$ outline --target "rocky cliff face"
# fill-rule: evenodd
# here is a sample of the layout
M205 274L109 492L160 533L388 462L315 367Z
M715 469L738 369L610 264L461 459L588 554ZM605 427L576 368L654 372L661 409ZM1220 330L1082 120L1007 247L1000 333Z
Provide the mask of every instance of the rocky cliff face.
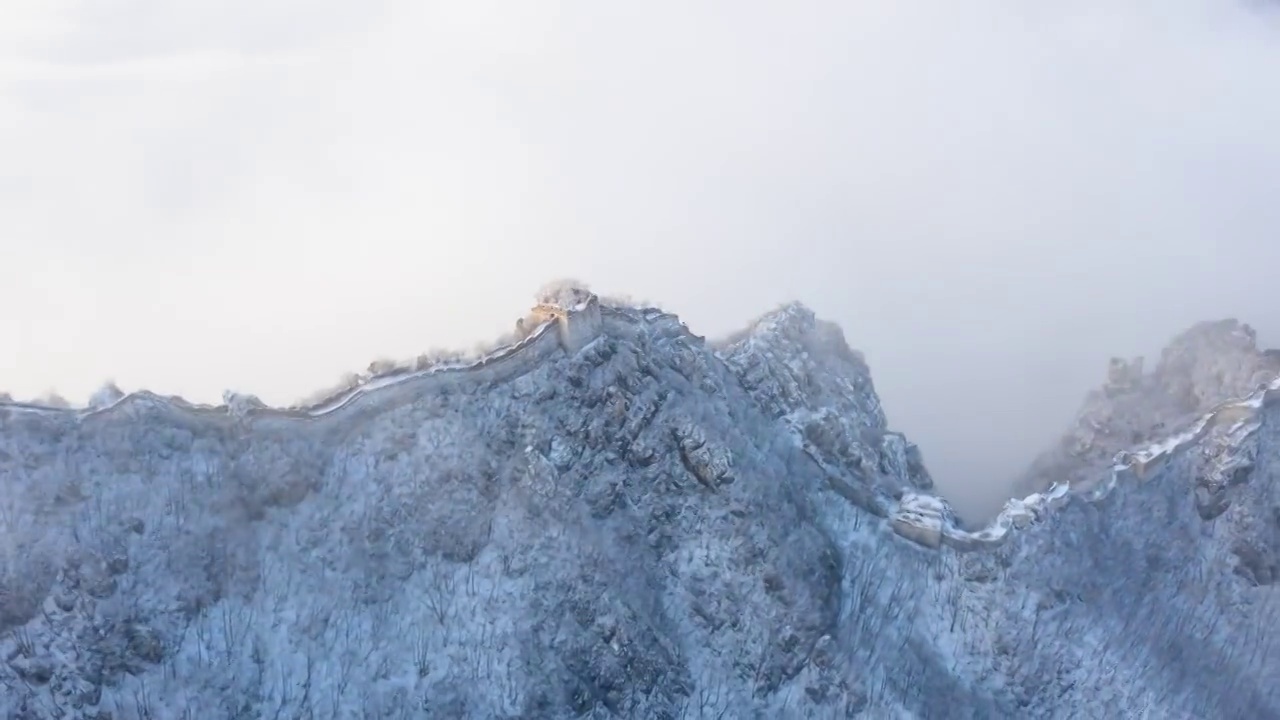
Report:
M234 395L223 408L194 407L152 396L109 397L85 412L0 404L0 520L6 542L0 577L0 713L21 718L697 717L1057 717L1280 718L1276 550L1280 536L1280 501L1271 466L1277 436L1274 405L1260 401L1236 414L1247 419L1172 445L1143 478L1119 477L1109 495L1055 495L995 544L965 551L929 540L922 517L951 522L915 446L889 428L865 363L836 329L797 304L783 307L721 345L711 345L659 310L595 303L588 336L567 312L520 342L476 363L369 378L316 406L278 412Z

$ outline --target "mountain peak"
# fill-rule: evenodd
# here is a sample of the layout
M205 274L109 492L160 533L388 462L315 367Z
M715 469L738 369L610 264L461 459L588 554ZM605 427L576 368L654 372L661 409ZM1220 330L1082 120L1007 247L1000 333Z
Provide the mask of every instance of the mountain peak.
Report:
M232 392L216 407L112 389L82 410L0 403L0 515L9 552L0 566L0 717L63 718L66 707L85 717L350 717L363 713L407 717L1052 717L1276 717L1279 618L1266 594L1279 577L1269 502L1274 503L1275 392L1261 392L1126 445L1098 471L1011 502L990 527L968 532L935 494L919 448L889 427L866 364L837 327L796 302L779 307L723 343L706 343L670 312L600 299L576 281L545 287L512 336L479 357L380 364L315 404L277 409ZM1154 374L1113 364L1112 405L1153 392L1181 409L1191 396L1167 390L1180 377L1204 385L1215 341L1208 337L1171 352Z

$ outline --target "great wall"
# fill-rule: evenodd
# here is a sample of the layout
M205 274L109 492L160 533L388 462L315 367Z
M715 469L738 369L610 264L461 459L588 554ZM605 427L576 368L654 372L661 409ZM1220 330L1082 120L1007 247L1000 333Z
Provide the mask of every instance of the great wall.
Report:
M476 385L504 382L523 375L558 353L573 355L603 335L633 336L640 327L664 328L701 344L705 339L692 333L676 315L658 309L606 304L588 291L573 289L556 299L542 298L516 326L520 339L469 362L439 363L422 369L375 375L308 405L270 408L252 396L226 392L221 405L199 404L142 390L80 408L57 407L0 399L0 418L33 414L57 424L92 424L135 412L157 412L178 423L197 419L223 424L251 424L257 427L286 423L348 422L353 411L363 416L387 411L424 393L459 384ZM1280 390L1279 377L1248 397L1223 402L1190 424L1185 431L1119 454L1101 480L1087 487L1074 488L1068 483L1054 483L1048 490L1008 500L999 514L985 528L975 531L962 530L947 500L934 494L907 492L893 502L833 475L800 437L796 440L827 473L831 488L857 506L883 519L890 531L922 547L935 550L945 546L962 552L999 547L1015 532L1074 500L1099 503L1123 481L1139 482L1149 478L1164 461L1181 450L1208 441L1220 460L1196 493L1214 493L1227 483L1223 477L1241 465L1230 451L1246 442L1260 427L1259 412Z

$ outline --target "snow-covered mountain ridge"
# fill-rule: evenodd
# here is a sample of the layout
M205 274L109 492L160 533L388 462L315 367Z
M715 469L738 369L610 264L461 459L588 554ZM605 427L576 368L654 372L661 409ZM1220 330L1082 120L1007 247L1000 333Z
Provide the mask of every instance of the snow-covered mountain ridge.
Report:
M61 421L90 422L128 413L131 406L204 417L249 420L315 420L328 418L344 409L379 412L420 392L433 392L450 384L499 382L516 376L564 348L565 339L556 335L560 324L587 325L584 344L626 323L664 324L668 330L701 341L675 315L657 309L604 305L595 297L571 297L562 309L555 298L542 298L535 310L536 323L522 339L467 362L436 364L426 368L359 377L357 383L315 403L284 408L268 407L254 396L225 392L222 406L195 405L177 397L163 398L147 391L128 394L99 392L84 409L58 408L16 402L0 403L0 411L45 413ZM949 546L965 552L1003 542L1011 529L1023 527L1074 497L1094 502L1104 499L1122 479L1136 480L1172 453L1204 440L1211 430L1218 429L1215 439L1219 465L1239 466L1238 451L1260 426L1255 418L1265 399L1280 388L1279 375L1247 398L1234 398L1220 403L1194 421L1189 429L1117 453L1105 478L1088 483L1087 491L1073 493L1070 481L1052 482L1048 489L1008 501L1000 513L984 529L963 530L948 503L936 494L912 492L853 497L868 511L889 519L894 532L928 547ZM755 358L768 353L767 343L785 337L788 323L809 327L815 322L811 311L797 303L761 318L736 346L732 344L722 356L733 365L740 356ZM843 383L839 400L862 400L850 406L824 404L822 420L868 419L871 427L884 428L885 418L874 390ZM898 444L901 468L894 477L911 477L911 485L925 490L933 488L917 448L896 432L885 436ZM814 420L813 413L803 411L786 416L807 452L822 460L804 436L805 424ZM1197 491L1200 496L1219 496L1228 483L1218 479L1205 482ZM1214 478L1225 474L1217 468Z
M981 530L968 531L959 527L954 513L944 500L930 495L912 494L902 497L892 515L898 533L934 548L943 543L961 550L971 550L1003 542L1010 531L1042 518L1044 514L1073 499L1098 502L1104 499L1122 482L1137 482L1151 474L1156 466L1174 454L1192 447L1200 447L1205 463L1195 490L1197 507L1208 520L1225 510L1232 474L1250 471L1256 447L1249 444L1261 426L1260 413L1264 403L1275 400L1280 389L1280 377L1276 377L1248 398L1227 400L1195 420L1187 429L1117 454L1105 477L1074 493L1069 479L1052 483L1048 490L1008 501L997 517Z
M1161 440L1213 411L1221 404L1249 397L1280 376L1280 351L1259 349L1255 330L1235 319L1198 323L1174 338L1162 352L1154 367L1146 369L1142 358L1127 360L1113 357L1105 385L1088 394L1075 421L1057 445L1042 453L1018 482L1019 495L1044 490L1053 482L1065 479L1082 488L1108 477L1105 471L1118 453Z
M1160 461L1143 445L1082 494L1066 487L1012 504L987 531L965 533L936 496L920 450L888 426L865 363L836 328L800 305L785 306L724 343L707 343L667 312L608 303L570 286L547 293L517 328L521 339L474 362L378 372L314 405L275 409L233 394L222 407L197 406L148 394L104 393L86 410L0 404L0 520L6 551L0 562L0 714L30 718L415 717L1169 717L1277 717L1275 549L1280 547L1280 502L1271 472L1280 437L1270 393L1224 406L1170 437Z

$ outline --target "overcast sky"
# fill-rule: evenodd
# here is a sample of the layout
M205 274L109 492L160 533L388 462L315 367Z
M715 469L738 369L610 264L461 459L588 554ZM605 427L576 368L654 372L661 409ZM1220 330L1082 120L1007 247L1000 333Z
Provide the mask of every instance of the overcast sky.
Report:
M1110 355L1150 353L1196 320L1238 315L1276 339L1280 324L1280 28L1274 15L1240 0L736 2L427 2L420 0L4 0L0 5L0 388L27 399L52 389L80 401L105 380L212 402L227 387L288 403L381 356L408 357L435 346L468 346L509 330L544 280L580 276L601 292L634 294L680 313L698 333L720 336L780 302L797 298L842 325L851 344L866 352L893 423L919 441L940 484L965 508L987 501L1066 425L1086 390L1101 382Z

